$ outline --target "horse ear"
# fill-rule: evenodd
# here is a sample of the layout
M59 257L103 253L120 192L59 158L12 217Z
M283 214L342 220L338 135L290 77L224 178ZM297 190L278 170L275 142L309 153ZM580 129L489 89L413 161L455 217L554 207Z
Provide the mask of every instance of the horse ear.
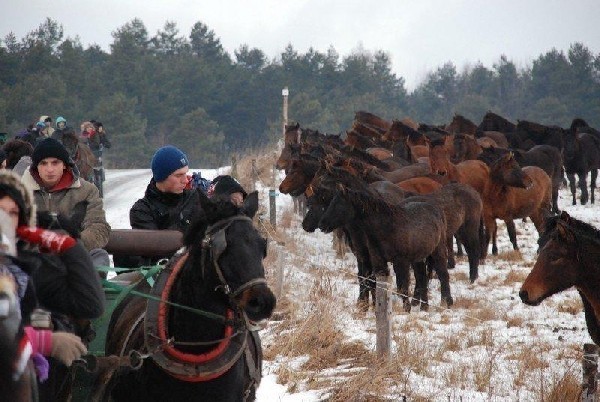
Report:
M563 209L562 213L561 211L560 220L565 222L566 224L570 224L571 222L571 218L569 214L565 211Z
M243 208L244 214L251 218L253 218L258 210L259 205L258 200L258 191L254 191L249 194L248 195L245 199L243 204Z

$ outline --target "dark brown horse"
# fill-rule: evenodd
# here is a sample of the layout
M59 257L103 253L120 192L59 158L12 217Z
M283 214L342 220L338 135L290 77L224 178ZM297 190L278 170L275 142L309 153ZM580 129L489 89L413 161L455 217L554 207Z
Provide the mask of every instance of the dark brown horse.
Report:
M258 197L256 191L247 197L241 210L227 202L213 203L202 195L199 215L184 238L186 252L174 257L156 280L152 293L160 298L189 308L170 307L166 303L135 298L123 301L112 315L106 343L106 355L124 356L134 349L149 354L138 371L119 373L113 381L111 397L116 401L177 401L208 400L231 401L254 400L255 391L260 381L262 356L259 337L254 324L269 317L275 306L275 297L266 283L263 262L266 253L267 241L259 235L250 218L258 208Z
M66 131L62 137L62 142L71 157L75 163L80 173L80 177L90 182L95 183L94 167L98 167L99 163L93 152L85 142L79 138L79 136L72 131Z
M581 204L585 205L589 198L594 204L597 174L600 164L600 137L590 133L585 133L581 134L579 129L567 130L563 138L564 142L563 153L563 162L569 183L572 196L572 204L576 206L576 189L577 183L575 175L579 177L578 184L581 192L580 199ZM587 185L587 179L588 171L590 174L590 191L588 194Z
M410 310L410 304L407 299L409 282L409 268L412 263L422 264L423 260L428 259L431 267L437 274L441 284L442 299L448 306L452 305L447 267L446 236L446 220L443 212L435 203L420 199L411 202L409 198L398 204L391 204L378 194L372 191L358 179L354 178L342 183L337 179L322 182L320 188L329 190L333 196L319 221L318 227L326 233L341 227L354 226L362 235L362 246L367 248L372 272L388 274L387 262L393 263L398 289L405 299L405 309ZM416 298L423 301L427 300L426 282L424 265L420 265L421 269L414 271L419 285L415 289Z
M575 287L578 291L583 302L588 332L595 344L600 345L600 289L598 285L600 281L600 272L598 262L600 255L600 231L588 224L569 216L565 211L559 216L548 218L543 235L539 240L540 250L534 266L522 285L519 295L524 303L534 306L538 305L545 299L568 288Z
M540 235L542 233L545 218L549 215L551 208L551 198L552 184L550 178L541 168L534 166L520 167L511 153L501 157L490 165L489 179L482 195L484 205L483 212L486 234L485 249L483 255L487 255L487 247L491 236L496 236L496 219L500 219L506 222L521 218L530 217ZM514 250L518 249L515 235Z
M306 191L308 198L309 209L302 223L303 229L308 232L314 232L319 226L319 222L329 204L334 197L334 193L331 189L331 182L351 184L359 180L350 173L342 169L324 164L316 175ZM349 240L349 245L357 261L359 290L358 303L362 309L368 308L369 294L371 294L373 305L375 300L374 276L366 237L362 228L351 223L340 228ZM378 194L389 204L398 204L406 197L405 192L395 185L386 181L378 181L368 185L366 191Z
M354 120L361 123L376 127L380 130L384 131L388 129L391 124L389 121L385 120L378 116L369 112L363 111L356 111Z
M477 125L465 117L459 114L455 114L452 121L445 128L445 130L452 134L466 134L470 135L475 136L477 129Z

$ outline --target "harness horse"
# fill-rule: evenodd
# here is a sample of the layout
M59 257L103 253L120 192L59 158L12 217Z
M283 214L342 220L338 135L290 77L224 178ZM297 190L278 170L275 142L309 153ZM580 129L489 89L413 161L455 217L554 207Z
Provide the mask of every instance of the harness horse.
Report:
M172 258L156 279L148 301L128 296L113 313L106 342L106 355L137 356L142 359L139 370L118 370L98 377L105 382L99 386L97 393L116 401L135 400L158 401L205 400L232 401L253 400L261 377L262 353L257 331L259 323L270 316L275 306L276 300L265 279L262 261L266 254L266 240L262 238L252 224L251 218L258 208L257 192L248 195L241 210L229 203L214 203L201 194L202 211L184 238L185 249ZM139 284L139 289L149 289L145 281Z

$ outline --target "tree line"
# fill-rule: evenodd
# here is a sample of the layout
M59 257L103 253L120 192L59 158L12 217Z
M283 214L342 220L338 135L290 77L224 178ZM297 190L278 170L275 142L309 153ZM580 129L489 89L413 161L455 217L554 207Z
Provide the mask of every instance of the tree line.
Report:
M489 109L511 120L523 119L566 127L574 117L583 117L591 126L600 126L600 55L594 55L583 43L573 43L567 51L552 49L536 58L529 66L519 68L504 54L489 68L478 62L459 69L450 61L433 71L409 94L404 79L392 72L390 56L384 50L369 51L361 48L341 57L332 46L325 53L310 49L303 54L289 45L272 61L261 50L242 43L232 56L225 50L215 32L202 22L195 23L188 36L182 35L174 22L168 22L152 37L140 19L135 19L114 30L109 53L94 45L84 48L78 38L64 38L63 25L49 18L21 39L10 33L0 43L0 130L12 135L32 123L41 115L62 116L78 131L80 122L93 119L103 122L114 145L105 157L110 167L147 167L154 150L167 142L185 149L193 167L212 167L228 163L230 155L276 141L281 135L281 89L290 87L289 118L304 126L330 133L338 133L350 128L356 110L366 110L387 119L408 117L431 124L448 123L456 112L478 123Z

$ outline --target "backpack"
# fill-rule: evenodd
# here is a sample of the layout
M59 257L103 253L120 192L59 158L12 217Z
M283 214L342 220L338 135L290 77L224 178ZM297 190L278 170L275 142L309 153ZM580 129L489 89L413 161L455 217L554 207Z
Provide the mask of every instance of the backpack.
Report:
M212 183L210 180L201 177L201 173L197 172L193 172L189 182L190 188L195 189L200 189L203 193L207 194L209 188Z

